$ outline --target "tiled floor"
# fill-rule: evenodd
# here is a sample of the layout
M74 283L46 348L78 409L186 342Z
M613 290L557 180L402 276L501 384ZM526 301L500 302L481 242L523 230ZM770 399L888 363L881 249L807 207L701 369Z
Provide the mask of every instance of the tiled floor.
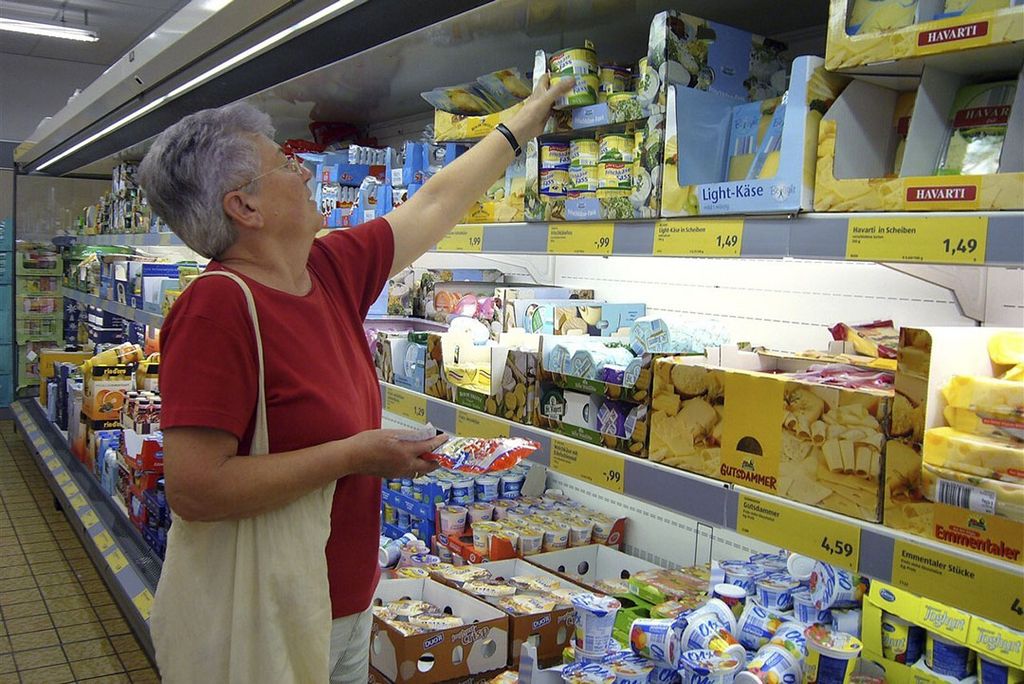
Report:
M63 513L54 509L52 494L27 447L16 433L13 422L4 421L0 423L0 684L34 683L57 684L68 682L159 682L158 677Z

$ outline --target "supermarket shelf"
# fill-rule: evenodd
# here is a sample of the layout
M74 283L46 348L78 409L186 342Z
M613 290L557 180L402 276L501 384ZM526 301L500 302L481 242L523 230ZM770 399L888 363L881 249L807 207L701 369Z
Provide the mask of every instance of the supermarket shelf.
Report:
M927 233L929 220L942 217L987 218L987 235L984 258L973 262L940 261L936 256L914 254L914 248L902 243L893 245L892 257L882 261L922 263L968 263L979 265L1024 267L1024 212L961 212L893 213L811 213L792 216L737 217L733 216L664 219L672 224L711 225L725 221L743 221L739 254L727 254L708 250L706 241L677 242L657 255L672 256L738 256L742 258L777 258L847 260L847 240L851 219L862 221L875 219L889 225L911 224L924 226L922 231ZM602 254L598 247L571 240L568 248L549 245L549 228L569 229L586 224L563 222L559 223L515 223L462 225L467 232L480 231L482 240L472 246L468 241L452 243L451 248L443 250L507 254ZM656 251L656 226L660 221L623 221L614 223L614 235L611 246L611 255L630 256L654 256ZM151 234L82 236L79 240L84 244L151 246L174 246L183 244L172 232Z
M510 436L529 438L542 444L533 461L550 468L553 439L578 447L581 454L596 464L575 468L570 472L555 466L560 473L710 524L858 571L864 575L908 588L915 593L949 603L951 595L959 597L958 607L987 617L1020 630L1024 625L1024 619L1011 608L1015 599L1024 602L1024 568L1012 563L992 560L873 523L869 523L672 468L644 459L588 444L535 427L517 424L445 401L381 383L382 406L394 408L391 414L406 421L427 422L451 434L465 418L508 428ZM899 549L924 558L948 561L976 572L978 583L989 580L1007 588L1004 601L994 607L990 596L983 595L984 586L973 585L973 592L962 592L959 573L928 573L907 585L907 578L915 578L900 568ZM779 517L774 521L761 521L753 531L748 525L749 517L743 514L743 505L768 509ZM604 474L611 462L622 478L610 484ZM845 560L836 541L850 542L852 553ZM834 548L831 552L823 550L823 544Z
M57 427L49 422L36 399L24 399L14 402L12 409L19 432L28 444L53 492L126 618L150 658L154 657L148 628L149 612L162 564L159 558L142 539L141 535L114 500L104 494L96 481L86 469L69 451L66 438Z
M63 287L63 296L85 304L94 306L132 321L150 326L157 327L161 326L163 322L163 316L131 307L70 288Z

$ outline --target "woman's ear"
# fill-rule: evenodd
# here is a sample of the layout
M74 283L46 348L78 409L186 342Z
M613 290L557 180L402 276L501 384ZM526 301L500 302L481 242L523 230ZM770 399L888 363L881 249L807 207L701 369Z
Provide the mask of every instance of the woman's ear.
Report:
M239 191L233 191L226 194L223 199L222 204L225 213L236 225L255 228L262 227L263 218L258 207L252 195Z

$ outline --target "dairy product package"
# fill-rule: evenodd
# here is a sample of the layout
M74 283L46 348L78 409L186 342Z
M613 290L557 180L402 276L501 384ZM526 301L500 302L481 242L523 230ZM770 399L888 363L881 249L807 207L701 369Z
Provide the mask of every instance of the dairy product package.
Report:
M945 14L953 14L959 16L965 16L1015 7L1020 6L1024 4L1024 0L945 0Z
M1024 416L1008 413L989 412L948 406L944 410L944 416L948 424L955 430L961 433L979 436L1011 446L1024 447Z
M1024 383L1017 381L974 376L954 375L943 389L942 393L948 405L957 408L968 408L988 412L1014 414L1024 416Z
M728 331L721 322L711 319L688 320L669 316L646 316L637 319L630 329L630 343L635 354L652 353L697 354L703 353L706 348L720 346L729 342L730 337Z
M937 175L976 175L998 173L1001 154L1016 88L1016 81L1009 80L965 86L957 93L950 116L948 140L937 170Z
M768 129L761 140L746 177L747 180L760 179L769 179L774 177L778 169L786 108L786 96L784 96L781 104L779 104L772 116Z
M909 26L915 22L918 0L853 0L852 8L847 25L847 35L855 35L891 31Z
M924 437L923 459L925 463L985 478L1024 483L1024 444L1008 444L961 432L949 427L939 427L926 431Z
M924 494L929 500L973 511L1001 516L1019 522L1024 522L1024 484L990 479L924 463L921 474L921 483Z
M908 135L910 122L916 99L916 91L902 92L897 99L893 119L893 124L897 137L897 144L894 156L892 172L893 177L899 176L904 154L906 142Z
M751 167L755 153L762 137L760 124L762 117L762 102L753 102L733 107L730 131L729 146L728 181L739 181L745 179ZM769 124L772 116L768 115L766 119Z

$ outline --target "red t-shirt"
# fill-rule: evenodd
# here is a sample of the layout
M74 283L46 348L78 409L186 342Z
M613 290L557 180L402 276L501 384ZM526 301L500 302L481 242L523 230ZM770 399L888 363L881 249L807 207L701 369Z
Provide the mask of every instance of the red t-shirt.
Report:
M313 243L307 266L313 286L305 297L274 290L242 275L254 295L261 331L264 357L270 452L275 453L305 448L380 427L381 409L378 381L361 323L388 277L395 247L390 225L381 218L352 229L337 231ZM161 330L161 361L162 427L207 427L226 431L239 438L239 454L249 454L257 397L257 356L251 320L241 288L227 278L204 278L191 285L175 303ZM353 474L337 482L331 517L331 533L326 548L333 614L335 618L363 611L369 606L379 577L377 554L380 524L381 484L379 478ZM210 262L209 271L225 268L216 262Z

